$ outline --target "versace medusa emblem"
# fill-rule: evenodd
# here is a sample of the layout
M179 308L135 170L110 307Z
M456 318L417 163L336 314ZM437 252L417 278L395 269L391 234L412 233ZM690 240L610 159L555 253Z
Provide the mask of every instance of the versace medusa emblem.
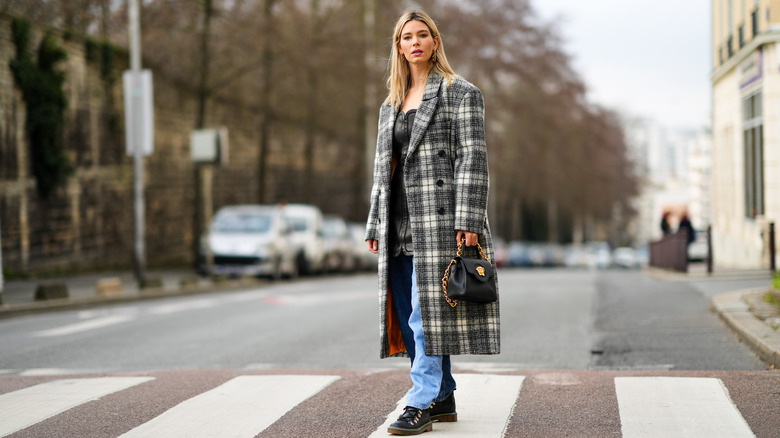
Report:
M485 275L485 271L484 267L480 266L477 266L476 268L477 272L479 275L484 277Z

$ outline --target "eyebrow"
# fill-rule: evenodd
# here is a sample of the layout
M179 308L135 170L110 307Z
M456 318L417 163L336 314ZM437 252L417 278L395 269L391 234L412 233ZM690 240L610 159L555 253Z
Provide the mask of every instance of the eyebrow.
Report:
M409 31L402 33L401 37L402 36L411 35L414 33L412 32ZM430 31L428 30L421 30L417 32L418 34L421 33L430 33Z

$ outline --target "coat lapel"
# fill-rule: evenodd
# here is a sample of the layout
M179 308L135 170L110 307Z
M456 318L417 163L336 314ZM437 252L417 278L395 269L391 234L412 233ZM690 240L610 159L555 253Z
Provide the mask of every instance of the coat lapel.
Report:
M410 140L407 157L411 155L418 146L431 121L437 106L438 100L439 89L443 79L438 73L431 71L427 82L426 87L421 103L417 110L411 135Z

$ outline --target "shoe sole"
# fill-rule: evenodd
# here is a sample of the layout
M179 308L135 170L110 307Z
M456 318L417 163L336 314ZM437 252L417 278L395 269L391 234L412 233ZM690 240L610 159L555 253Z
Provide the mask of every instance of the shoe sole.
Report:
M435 416L431 416L431 420L433 421L444 422L457 422L457 413L442 413L444 414L439 414Z
M388 428L388 433L398 435L416 435L433 430L432 421L416 429L405 429L391 428L393 427Z

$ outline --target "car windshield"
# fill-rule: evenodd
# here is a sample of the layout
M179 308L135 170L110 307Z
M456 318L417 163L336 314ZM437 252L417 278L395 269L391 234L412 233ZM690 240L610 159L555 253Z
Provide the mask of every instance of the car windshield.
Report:
M291 217L290 220L291 227L293 232L299 232L306 231L307 229L307 223L305 218L299 217Z
M222 233L262 233L267 232L271 229L272 220L271 216L267 214L249 213L236 213L218 216L212 226L212 231Z

